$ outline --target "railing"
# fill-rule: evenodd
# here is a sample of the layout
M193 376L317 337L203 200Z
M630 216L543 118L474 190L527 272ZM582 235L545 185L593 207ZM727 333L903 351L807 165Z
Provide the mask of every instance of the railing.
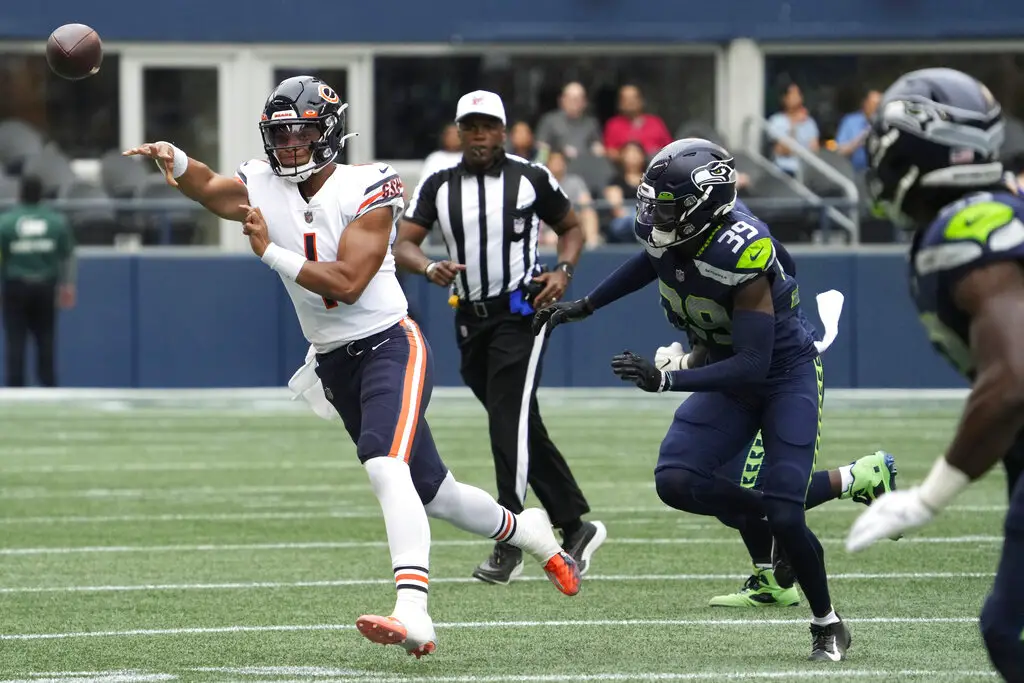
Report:
M779 135L772 133L771 137L776 141L786 144L793 154L806 164L835 184L844 192L845 199L834 200L830 201L818 196L805 185L784 172L760 152L761 142L765 136L766 120L758 117L749 117L744 123L744 148L760 169L783 182L798 195L805 198L810 205L825 207L824 213L838 225L848 231L853 244L860 243L859 215L860 197L856 184L837 170L823 161L793 138L787 135ZM751 140L751 128L755 131L756 137ZM846 209L848 213L844 214L840 209Z

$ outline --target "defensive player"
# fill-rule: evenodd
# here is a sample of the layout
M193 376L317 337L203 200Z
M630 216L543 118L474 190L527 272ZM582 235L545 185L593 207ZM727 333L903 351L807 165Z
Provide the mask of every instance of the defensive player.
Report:
M766 517L778 550L787 557L812 609L812 660L838 661L845 657L851 635L831 604L821 545L805 523L804 503L818 448L823 381L813 328L801 311L796 281L781 268L767 226L755 219L731 213L737 199L735 162L726 150L704 139L680 139L663 148L649 163L638 191L636 233L646 249L622 265L585 298L544 308L534 319L537 332L561 323L582 320L596 310L657 280L663 305L673 324L696 335L708 349L710 362L701 367L665 372L629 350L612 358L613 373L647 391L697 391L680 406L661 447L654 478L659 496L667 505L687 512L725 517ZM761 492L715 475L715 471L749 444L760 428L764 442L766 473Z
M771 559L772 538L767 522L757 517L727 518L720 520L729 525L740 523L738 530L750 556L754 570L738 592L711 597L709 606L738 607L794 606L799 604L799 594L795 587L791 568L783 562L773 567ZM884 451L878 451L839 468L813 472L804 507L809 510L831 500L848 499L868 506L879 496L895 489L897 470L894 457ZM716 475L739 483L743 487L759 489L763 482L762 465L764 454L762 439L759 433L750 445L717 471ZM700 344L694 334L687 334L690 352L686 353L679 342L658 349L655 355L655 365L662 370L671 371L703 366L708 361L708 348ZM783 244L772 240L780 266L789 275L797 275L795 262ZM838 323L839 311L830 316L823 308L825 302L819 302L819 312L826 326L825 339L815 343L820 353L828 347L835 336L826 317L834 317ZM732 213L754 216L740 199Z
M357 620L357 628L372 642L401 645L417 658L434 651L437 639L427 609L430 533L427 516L443 519L466 531L515 545L537 558L556 587L568 596L578 593L580 579L577 564L559 546L544 510L532 509L515 516L479 489L457 482L440 459L424 416L432 389L432 351L415 323L407 317L407 301L398 283L390 247L403 206L403 186L395 170L387 164L344 165L334 162L345 142L345 105L331 87L314 77L303 76L286 79L269 95L259 125L267 158L243 162L234 178L218 175L166 141L127 150L124 154L149 156L163 166L170 184L220 217L242 221L254 253L279 274L291 298L305 336L317 351L317 368L325 396L339 413L353 441L383 512L397 592L396 606L390 616L364 615Z
M1024 347L1024 203L1016 183L1004 176L998 153L1005 133L1001 109L988 89L969 75L950 69L926 69L905 74L885 92L867 141L870 192L894 222L914 232L910 256L910 292L935 348L973 385L952 443L919 487L883 496L854 523L846 543L852 552L929 522L965 488L1002 459L1006 470L1010 494L1002 554L993 588L981 612L980 626L992 663L1007 681L1024 682L1024 598L1019 585L1024 572Z

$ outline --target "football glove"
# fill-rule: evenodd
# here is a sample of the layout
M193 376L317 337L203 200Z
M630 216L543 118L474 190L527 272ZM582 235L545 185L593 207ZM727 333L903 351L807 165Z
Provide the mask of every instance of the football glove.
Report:
M534 317L532 327L534 335L539 334L546 324L547 326L545 333L548 337L554 328L563 323L580 321L590 316L594 310L590 303L588 298L584 298L570 302L560 302L537 311Z
M658 369L653 363L627 350L621 354L614 356L611 362L612 369L615 375L626 381L632 382L645 391L659 393L671 388L671 381L668 373Z
M863 549L884 538L897 538L906 531L919 527L931 521L935 514L921 499L918 487L903 491L894 491L883 495L873 502L870 507L860 515L853 525L846 539L846 549L850 552L855 552Z
M671 371L687 369L687 364L688 354L683 350L682 345L678 342L674 342L666 347L659 347L655 353L654 362L655 366L660 370L667 371Z

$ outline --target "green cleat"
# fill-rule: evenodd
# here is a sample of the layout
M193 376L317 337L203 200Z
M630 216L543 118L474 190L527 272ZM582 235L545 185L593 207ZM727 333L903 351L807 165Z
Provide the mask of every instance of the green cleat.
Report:
M755 567L755 573L751 575L740 591L735 593L713 597L709 602L709 606L745 608L745 607L782 606L795 606L799 604L800 598L796 587L781 588L775 580L772 569L761 569Z
M860 458L851 464L851 473L853 477L853 482L848 493L842 497L851 498L855 502L870 506L877 498L896 489L896 483L897 469L894 457L890 454L883 451L878 451L871 455Z

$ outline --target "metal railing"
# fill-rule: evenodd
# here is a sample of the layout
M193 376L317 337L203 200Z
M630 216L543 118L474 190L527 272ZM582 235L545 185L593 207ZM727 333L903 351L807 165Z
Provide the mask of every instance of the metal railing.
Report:
M838 225L849 232L852 244L858 244L860 240L859 210L860 204L859 192L855 183L804 147L795 139L787 135L771 134L771 138L786 145L795 156L833 183L843 192L845 199L828 199L820 197L805 185L780 169L761 153L761 143L765 138L767 120L759 117L748 117L744 123L743 144L744 149L761 170L784 182L794 193L805 199L811 206L823 208L824 214ZM751 134L752 128L756 136L752 141Z

